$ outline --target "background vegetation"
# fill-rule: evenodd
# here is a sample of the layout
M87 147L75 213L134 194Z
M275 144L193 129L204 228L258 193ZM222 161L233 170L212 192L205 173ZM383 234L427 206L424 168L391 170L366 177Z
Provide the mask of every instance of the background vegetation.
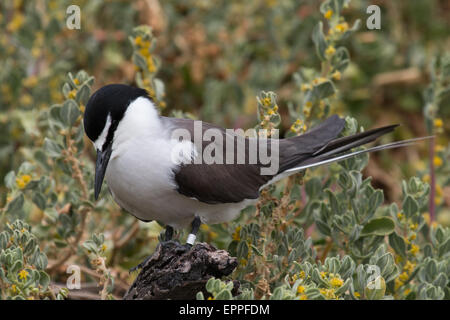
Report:
M269 0L247 1L166 0L126 1L27 1L13 0L0 3L0 188L0 298L9 299L120 298L135 276L127 271L155 249L162 228L155 222L143 224L121 210L105 191L98 202L93 201L94 151L83 132L82 114L90 92L110 82L130 83L146 88L157 102L163 115L197 118L227 127L247 127L279 128L284 136L300 134L334 112L347 117L346 135L370 127L398 123L403 125L382 142L434 134L437 138L407 148L385 151L332 165L286 179L264 191L258 206L245 209L237 221L201 228L200 239L230 251L241 262L231 278L241 281L242 294L237 299L449 299L450 203L449 119L450 113L450 8L447 1L431 0L389 1L285 1ZM229 284L214 278L208 284L209 298L232 299ZM381 30L366 29L366 8L373 3L381 7ZM81 30L66 28L66 8L75 2L81 8ZM67 290L68 266L77 265L81 270L82 290ZM185 231L176 235L184 242Z

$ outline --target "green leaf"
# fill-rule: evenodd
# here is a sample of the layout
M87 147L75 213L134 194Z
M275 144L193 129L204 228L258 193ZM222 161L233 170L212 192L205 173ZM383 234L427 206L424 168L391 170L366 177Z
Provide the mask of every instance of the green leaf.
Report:
M322 61L326 61L325 52L327 45L323 31L323 24L324 23L320 22L314 27L312 35L312 39L315 45L317 55Z
M76 101L80 104L86 105L87 102L89 98L90 93L90 89L88 85L87 84L83 84L79 90L77 92L76 97Z
M42 290L46 290L50 282L50 277L47 273L43 271L39 271L40 279L39 277L39 282L42 287L43 287Z
M146 62L142 56L136 53L134 53L133 56L133 60L134 62L140 69L145 70L147 69L147 65Z
M361 232L361 236L377 235L382 236L387 235L393 232L395 228L395 224L393 220L391 218L385 217L380 217L382 218L377 218L373 219L366 224L363 228Z
M81 113L76 102L74 100L70 99L65 101L60 111L60 115L63 123L67 126L71 127L75 122L80 115Z
M6 210L7 213L13 214L13 215L18 213L22 208L24 204L24 195L21 193L11 201L8 206Z
M313 87L312 93L311 93L314 100L321 100L326 98L332 95L336 92L336 89L334 85L331 81L327 80Z
M438 256L442 258L450 255L450 238L448 238L444 243L439 246L438 251Z
M230 300L232 299L232 295L230 291L226 289L225 289L221 291L215 296L215 300Z
M33 193L32 198L33 203L41 210L45 210L46 206L46 200L45 196L41 193L36 191L36 192Z
M320 193L322 189L322 187L320 179L316 178L311 178L311 179L307 181L305 186L305 190L310 199L313 199L317 197Z
M367 298L367 299L372 300L379 300L383 298L385 294L386 290L386 285L385 281L383 277L379 276L374 280L369 282L365 288L364 291Z
M48 156L53 157L51 158L61 157L62 147L54 141L48 138L45 138L43 147Z
M390 246L394 249L396 253L403 257L407 256L406 255L406 245L402 237L398 236L396 232L392 232L389 236L389 242Z
M15 185L16 181L16 176L14 171L10 171L5 177L4 180L5 186L9 189L13 189Z
M417 201L411 196L409 194L404 201L403 204L403 210L407 218L409 218L416 214L418 212L419 208Z
M201 291L197 293L196 296L196 300L205 300L203 293L203 291L202 293Z
M339 203L335 194L329 189L328 188L325 192L327 193L329 200L330 206L332 213L332 214L336 214L340 215L341 213Z

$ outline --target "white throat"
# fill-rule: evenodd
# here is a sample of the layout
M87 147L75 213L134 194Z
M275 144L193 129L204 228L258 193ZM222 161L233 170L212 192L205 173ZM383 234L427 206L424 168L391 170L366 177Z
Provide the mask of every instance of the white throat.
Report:
M107 137L108 132L111 125L111 118L110 114L108 114L104 129L103 130L97 139L93 142L96 149L97 150L102 150L102 148L104 144Z
M148 98L140 97L133 101L132 101L128 107L115 132L112 147L113 152L111 157L113 158L119 154L118 150L123 148L126 149L128 144L137 138L149 138L156 135L162 134L162 127L157 110L152 102Z

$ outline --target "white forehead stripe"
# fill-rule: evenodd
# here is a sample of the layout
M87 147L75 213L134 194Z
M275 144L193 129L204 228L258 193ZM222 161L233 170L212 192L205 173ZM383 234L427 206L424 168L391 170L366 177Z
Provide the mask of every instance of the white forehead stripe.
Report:
M94 142L95 149L102 150L103 144L104 144L107 137L108 132L111 125L111 118L110 114L108 114L104 129L103 130L99 136Z

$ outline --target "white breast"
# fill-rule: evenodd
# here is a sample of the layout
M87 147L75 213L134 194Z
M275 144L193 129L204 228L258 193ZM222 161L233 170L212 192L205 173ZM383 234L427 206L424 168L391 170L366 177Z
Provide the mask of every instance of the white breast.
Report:
M144 98L138 98L129 106L115 133L112 149L112 153L105 176L109 188L115 200L120 206L140 219L146 221L155 220L177 228L182 228L190 225L195 216L200 216L202 222L212 224L231 220L235 218L243 208L254 201L244 201L240 203L211 205L182 195L176 191L176 184L174 180L174 171L177 167L176 160L174 163L172 148L184 149L184 155L189 154L189 147L194 154L194 145L178 145L179 141L171 141L169 132L162 126L156 110L150 101Z

